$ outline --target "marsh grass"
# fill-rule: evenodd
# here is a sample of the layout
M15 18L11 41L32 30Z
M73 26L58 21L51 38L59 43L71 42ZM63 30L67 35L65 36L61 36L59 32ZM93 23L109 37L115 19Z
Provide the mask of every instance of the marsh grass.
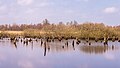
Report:
M120 39L120 28L118 27L105 26L103 23L92 23L76 24L68 24L66 25L62 23L60 24L55 25L53 24L47 24L42 26L45 26L41 28L43 29L35 29L31 28L29 29L25 29L22 31L0 31L0 37L14 37L19 36L33 38L52 38L50 39L56 38L71 39L81 39L96 40L102 40L106 37L110 40L111 38L111 40L115 38Z

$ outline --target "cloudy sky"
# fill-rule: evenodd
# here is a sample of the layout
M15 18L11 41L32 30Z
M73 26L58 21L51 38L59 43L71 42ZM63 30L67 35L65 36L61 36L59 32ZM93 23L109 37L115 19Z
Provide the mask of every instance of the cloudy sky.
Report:
M0 0L0 24L6 24L19 23L17 24L24 23L39 23L43 20L47 18L51 23L57 23L61 21L65 22L70 21L76 20L77 21L80 23L87 22L101 22L106 24L107 25L120 25L120 0Z

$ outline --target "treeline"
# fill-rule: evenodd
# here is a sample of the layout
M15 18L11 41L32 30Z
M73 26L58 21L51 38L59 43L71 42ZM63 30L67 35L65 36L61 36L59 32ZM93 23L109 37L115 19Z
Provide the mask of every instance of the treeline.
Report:
M37 29L41 30L44 26L49 25L51 25L46 18L44 21L43 19L43 22L36 24L15 24L17 23L12 24L8 24L0 25L0 30L4 30L17 31L22 31L26 29Z
M51 24L46 18L42 23L34 24L23 24L17 25L19 24L7 25L8 24L4 25L0 25L0 30L3 31L21 31L25 32L23 34L23 36L28 37L46 37L53 38L57 37L61 38L65 37L63 38L93 38L95 39L107 37L110 38L120 38L120 26L107 26L102 23L96 23L88 22L81 24L80 24L75 21L68 22L65 24L62 22L57 23L59 24Z

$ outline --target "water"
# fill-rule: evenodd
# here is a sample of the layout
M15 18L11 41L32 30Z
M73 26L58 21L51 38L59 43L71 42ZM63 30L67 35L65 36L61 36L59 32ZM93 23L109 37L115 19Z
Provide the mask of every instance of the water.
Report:
M4 39L5 40L0 40L0 68L120 68L120 43L116 41L114 42L110 41L108 42L108 46L104 46L103 43L99 42L90 41L91 43L91 45L90 45L84 41L82 41L78 46L75 42L75 45L72 45L72 41L74 40L68 40L68 45L65 45L66 41L67 40L63 40L60 42L56 40L53 42L51 42L41 45L41 41L40 40L27 43L29 44L23 44L23 42L19 41L16 44L16 45L11 42L10 40Z

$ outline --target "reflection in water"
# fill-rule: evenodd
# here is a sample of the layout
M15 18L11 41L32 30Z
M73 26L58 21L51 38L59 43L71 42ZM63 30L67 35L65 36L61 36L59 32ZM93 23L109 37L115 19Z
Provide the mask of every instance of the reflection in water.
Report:
M100 54L104 53L109 50L113 50L116 48L112 45L113 46L105 45L101 45L97 46L99 45L94 45L95 42L91 43L93 42L87 43L84 42L82 43L83 42L79 43L79 45L76 43L75 45L75 40L65 40L61 42L55 41L57 42L48 42L45 40L40 39L38 42L38 40L36 41L37 40L29 42L32 44L31 47L32 51L34 46L35 46L34 43L39 43L39 41L42 48L43 46L44 52L44 56L46 56L48 50L48 52L51 52L55 51L58 52L71 51L77 49L85 53L96 54ZM24 42L25 45L26 43L26 47L28 45L29 46L28 40L27 38ZM15 48L17 48L16 41L14 44ZM83 44L85 45L80 45ZM87 44L89 45L86 45Z
M50 47L45 40L43 47L44 45L44 56L46 56L47 52L48 49L48 53L50 51Z
M50 45L51 50L54 51L58 51L56 52L60 51L58 52L67 51L80 50L81 52L93 54L102 54L110 50L115 50L116 49L114 45L102 45L102 42L101 45L94 45L94 43L90 42L92 43L90 46L88 42L88 45L86 45L87 43L86 44L82 43L78 45L79 44L74 44L74 40L69 42L67 41L67 42L65 46L63 44L62 46L62 42L59 46L59 44L57 45ZM69 43L69 46L68 44ZM82 45L83 44L85 45Z
M110 42L108 42L108 45L105 45L99 41L97 42L93 41L85 42L87 41L77 40L77 41L72 39L70 40L63 40L59 41L54 39L54 41L48 42L44 39L37 39L37 42L36 39L30 39L32 40L26 43L26 39L22 39L22 43L21 40L21 39L18 41L14 42L14 41L12 42L8 40L0 40L0 62L1 60L1 56L5 54L6 58L7 59L0 63L0 68L19 68L23 67L28 68L63 68L87 68L85 67L94 68L114 68L120 68L119 63L120 63L120 58L119 60L120 53L119 55L119 50L116 50L116 46L118 49L120 46L118 46L120 43L114 42L116 43ZM107 59L109 59L116 59L113 61ZM100 62L96 61L99 60L100 60ZM14 46L13 48L10 46ZM18 64L15 63L18 62ZM24 43L25 40L25 45ZM11 62L12 60L12 64ZM117 62L118 64L116 64ZM89 54L91 55L88 55ZM97 55L98 54L100 55ZM115 67L112 67L113 66Z
M95 53L96 54L100 54L104 53L109 50L114 50L114 46L110 47L112 46L109 46L105 45L107 46L103 45L105 46L99 45L101 46L82 46L81 45L80 50L86 53L91 53L89 54Z
M14 46L17 50L18 47L16 43L20 43L20 45L25 45L24 44L27 46L30 46L32 51L33 49L36 45L34 44L38 43L41 47L42 49L43 47L43 53L44 51L43 55L46 56L48 50L49 53L50 52L62 52L69 51L80 50L81 52L93 54L102 54L109 50L115 50L115 46L111 45L113 46L105 45L104 44L102 45L101 41L100 43L98 42L88 42L88 43L84 41L76 40L66 40L58 41L54 40L54 42L50 41L52 42L47 42L46 40L42 39L37 39L37 42L36 39L30 39L32 38L28 39L22 39L22 42L20 38L20 42L18 41L12 41L11 44L12 42ZM98 46L93 44L97 43L101 45ZM22 43L23 40L23 44ZM79 45L78 43L79 41Z
M14 45L17 50L17 46L15 42Z
M44 42L44 56L46 56L46 42Z
M33 41L31 41L32 45L31 46L32 51L33 49Z
M41 47L43 43L42 39L41 38Z
M14 40L12 41L11 42L16 49L17 49L17 45L16 42L18 42Z
M74 39L72 43L73 49L74 50L75 50L74 43Z
M85 53L96 54L102 54L106 52L107 51L111 50L115 50L115 46L113 44L112 46L106 45L100 45L99 46L97 45L92 44L90 46L88 42L88 45L86 45L87 43L83 45L81 45L82 43L78 45L79 44L74 44L75 41L73 40L69 41L59 42L54 42L48 43L50 42L44 42L44 56L46 56L46 53L47 49L49 53L49 51L52 52L59 52L72 51L76 49L77 51L77 49ZM92 43L92 42L91 41L91 43ZM64 46L64 44L65 44L65 45ZM68 44L69 44L69 45L68 46Z

